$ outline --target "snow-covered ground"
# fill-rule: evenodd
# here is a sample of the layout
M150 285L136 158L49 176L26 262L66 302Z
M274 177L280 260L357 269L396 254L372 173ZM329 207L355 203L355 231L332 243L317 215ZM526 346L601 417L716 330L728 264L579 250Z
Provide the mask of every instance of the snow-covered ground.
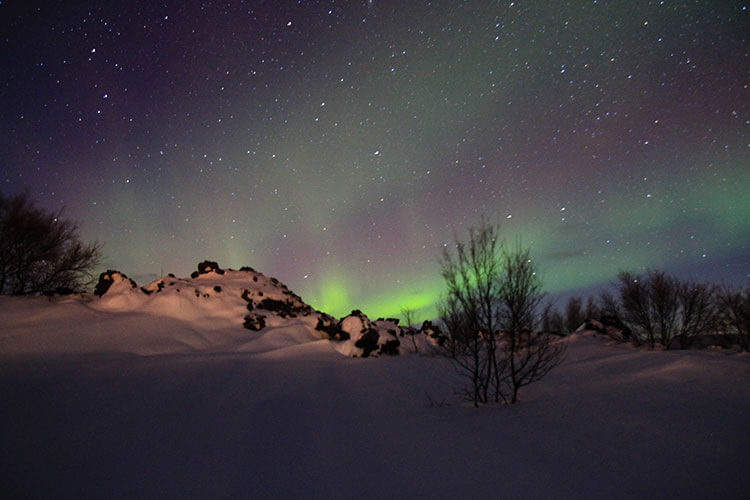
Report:
M317 317L287 318L256 332L236 324L247 311L246 300L237 300L225 275L221 292L215 292L214 276L181 281L180 301L169 295L129 295L121 290L103 298L0 298L0 472L3 498L704 498L745 498L750 488L746 457L750 456L750 358L728 351L649 352L614 343L588 332L569 336L566 360L539 383L523 389L518 405L471 408L453 395L457 378L447 360L409 352L372 359L353 358L313 327ZM195 299L206 306L197 311Z

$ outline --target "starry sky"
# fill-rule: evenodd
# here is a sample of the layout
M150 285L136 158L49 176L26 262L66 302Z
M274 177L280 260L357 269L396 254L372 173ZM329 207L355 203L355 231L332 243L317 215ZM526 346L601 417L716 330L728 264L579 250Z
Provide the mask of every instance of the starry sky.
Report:
M119 269L143 284L169 271L186 277L201 259L213 259L225 267L251 266L284 282L310 304L339 316L357 307L371 316L398 315L403 306L428 315L443 289L437 260L442 249L484 217L500 225L503 237L530 247L548 292L555 296L593 291L613 280L619 269L661 268L684 278L748 285L750 276L750 3L720 0L550 1L239 1L4 1L0 2L0 191L7 196L27 189L39 205L79 221L83 238L104 242L105 267Z

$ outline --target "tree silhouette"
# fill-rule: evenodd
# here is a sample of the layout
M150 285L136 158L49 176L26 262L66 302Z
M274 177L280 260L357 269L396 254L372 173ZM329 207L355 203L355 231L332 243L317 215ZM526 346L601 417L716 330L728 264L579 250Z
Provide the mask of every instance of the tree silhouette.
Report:
M91 269L101 260L101 245L97 243L85 244L80 241L77 222L61 218L61 212L55 213L36 207L27 192L10 197L0 196L0 294L19 295L31 295L78 290L92 281Z
M497 227L489 224L483 219L479 227L470 229L468 241L460 241L456 238L455 251L444 250L440 265L447 292L439 307L443 324L449 336L443 347L444 352L467 382L460 392L476 406L490 401L512 403L517 401L520 388L541 379L564 358L565 346L547 334L534 332L538 307L542 298L541 285L528 250L518 246L508 249L500 241Z

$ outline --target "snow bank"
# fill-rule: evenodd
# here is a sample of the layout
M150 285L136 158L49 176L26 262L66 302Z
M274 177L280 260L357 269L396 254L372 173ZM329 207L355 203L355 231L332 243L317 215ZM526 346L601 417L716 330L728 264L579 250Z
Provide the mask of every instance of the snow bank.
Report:
M744 460L750 445L745 428L750 410L749 359L726 351L655 352L642 350L585 332L568 337L567 359L540 382L524 389L518 405L472 408L455 397L456 375L446 359L421 356L384 356L372 363L339 355L329 341L300 336L304 328L289 324L254 332L243 330L244 339L232 344L236 350L191 350L158 356L104 358L94 351L84 356L53 359L10 357L0 362L0 467L4 471L3 492L7 498L302 498L611 498L744 498L750 487ZM112 316L76 301L2 299L0 303L18 335L27 335L44 322L71 323L83 309L88 319L101 315L105 322L78 324L79 333L93 335L104 324L116 329L130 314ZM311 316L291 319L310 326Z

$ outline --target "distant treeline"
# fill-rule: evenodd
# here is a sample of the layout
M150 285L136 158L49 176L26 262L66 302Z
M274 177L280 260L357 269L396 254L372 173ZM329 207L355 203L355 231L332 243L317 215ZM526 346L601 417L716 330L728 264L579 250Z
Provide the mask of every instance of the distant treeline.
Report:
M750 290L683 280L658 270L649 270L642 274L624 271L618 274L613 290L604 291L597 297L588 297L584 303L583 297L571 297L561 312L554 304L548 303L542 310L540 321L542 331L564 335L570 333L582 326L609 334L615 338L654 348L658 347L666 349L700 347L711 345L737 345L745 351L750 350Z

